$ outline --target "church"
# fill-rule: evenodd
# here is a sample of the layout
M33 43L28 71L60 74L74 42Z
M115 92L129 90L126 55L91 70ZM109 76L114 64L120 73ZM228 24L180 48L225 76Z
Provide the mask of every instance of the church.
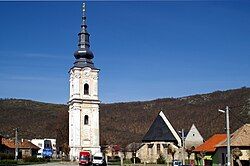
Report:
M161 111L153 122L149 129L142 139L142 141L143 145L138 149L138 156L141 160L144 163L157 163L157 159L159 158L159 155L163 155L164 158L169 162L175 159L181 159L181 151L179 147L182 147L182 141L178 133L174 128L163 112Z
M75 61L73 67L69 70L70 80L70 93L68 105L69 107L69 139L70 155L69 153L70 160L78 160L79 152L82 151L89 151L93 154L100 152L99 131L99 106L100 102L98 96L98 81L99 69L95 67L93 61L94 55L90 48L90 44L89 39L90 35L87 30L86 17L86 10L85 3L83 3L82 10L82 20L80 32L78 34L79 39L78 44L78 50L74 53Z

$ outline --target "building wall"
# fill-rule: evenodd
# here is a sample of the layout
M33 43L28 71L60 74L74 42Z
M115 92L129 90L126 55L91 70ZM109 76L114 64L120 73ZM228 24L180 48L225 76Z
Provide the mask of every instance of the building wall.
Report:
M40 148L38 151L37 157L41 158L43 157L42 154L44 147L44 141L46 140L50 140L52 145L53 152L53 156L51 157L56 158L56 139L46 138L42 138L44 139L32 139L31 142L32 143Z
M70 70L70 96L69 101L73 99L95 100L98 100L98 80L99 70L95 70L88 67L83 68L79 68L75 67L74 68ZM84 85L86 82L89 86L89 95L84 94Z
M216 152L213 157L213 165L219 165L221 164L222 166L223 162L223 157L222 159L223 153L225 157L224 160L226 163L226 157L227 151L226 147L219 147L221 148L217 148ZM242 151L242 156L240 156L240 160L247 160L247 162L250 158L250 147L240 147L241 153ZM232 150L235 147L231 147L231 152Z
M242 156L240 156L240 160L250 160L250 146L248 147L244 147L240 148L242 153Z
M227 149L225 148L217 148L216 152L215 153L212 158L213 162L213 166L222 165L224 165L226 163L226 159Z
M3 153L10 154L16 155L15 154L15 149L5 148L3 149Z
M185 147L187 148L191 148L192 146L196 147L202 144L203 144L203 138L197 129L193 124L185 139Z
M176 153L174 155L174 159L178 159L177 160L181 159L181 152L178 148L178 147L169 142L149 142L151 143L146 143L138 150L136 155L140 158L142 163L156 163L158 158L159 158L160 154L164 157L167 162L172 162L172 155L170 154L168 154L168 150L166 146L164 148L163 144L164 145L170 144L173 145L176 150ZM149 147L149 144L153 144L152 148ZM156 147L158 146L159 148Z
M127 151L129 152L125 152L124 158L126 159L130 159L129 160L132 158L133 154L133 152ZM136 156L138 156L138 153L136 153Z
M22 154L22 158L28 157L32 156L32 150L30 149L22 149L20 150Z
M31 141L32 143L40 148L38 151L38 153L37 157L42 158L42 154L44 146L44 139L32 139Z
M70 152L70 160L78 159L80 151L89 151L93 154L100 152L99 137L99 110L98 89L98 74L99 70L92 69L88 67L82 68L78 68L74 67L70 72L70 87L69 110L69 145L71 149ZM84 84L88 84L89 88L89 93L87 94L84 93ZM85 123L85 119L86 115L88 118L87 123Z

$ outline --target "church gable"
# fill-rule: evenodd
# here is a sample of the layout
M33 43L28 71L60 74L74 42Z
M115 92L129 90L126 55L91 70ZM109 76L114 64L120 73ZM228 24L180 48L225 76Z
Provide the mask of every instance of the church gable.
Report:
M170 123L166 117L163 113L164 112L160 112L152 124L148 131L145 135L142 140L144 142L153 142L158 141L171 142L176 142L179 146L181 141L180 138Z
M188 148L192 147L192 146L196 147L202 144L203 142L203 138L196 127L195 126L194 124L193 124L187 135L185 141L187 149Z

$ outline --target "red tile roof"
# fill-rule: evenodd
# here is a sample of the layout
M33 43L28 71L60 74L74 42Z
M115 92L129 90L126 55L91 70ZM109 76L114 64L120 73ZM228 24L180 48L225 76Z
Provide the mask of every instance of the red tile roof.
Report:
M4 138L2 138L2 144L8 147L9 148L15 148L15 144L13 140L8 139Z
M18 148L25 149L39 149L37 150L41 149L29 141L25 140L22 140L24 141L18 143ZM10 139L2 138L2 144L6 146L11 149L14 149L15 147L15 141Z
M194 151L197 152L214 152L216 149L216 145L225 140L227 136L226 134L215 134L202 144L196 148L195 149Z

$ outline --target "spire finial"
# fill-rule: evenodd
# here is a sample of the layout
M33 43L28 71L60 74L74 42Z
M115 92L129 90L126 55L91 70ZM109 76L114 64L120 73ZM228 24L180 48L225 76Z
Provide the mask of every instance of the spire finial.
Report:
M84 2L82 5L82 26L87 26L86 23L86 5Z
M84 62L84 66L88 65L92 65L93 67L93 62L91 60L94 56L92 52L89 47L90 47L89 38L90 34L87 32L86 15L86 5L84 2L82 5L82 19L81 30L79 34L78 33L79 40L78 45L78 49L74 54L74 55L76 59L75 65L81 63L81 67L82 66Z
M86 5L84 1L82 5L82 11L84 15L86 11Z

